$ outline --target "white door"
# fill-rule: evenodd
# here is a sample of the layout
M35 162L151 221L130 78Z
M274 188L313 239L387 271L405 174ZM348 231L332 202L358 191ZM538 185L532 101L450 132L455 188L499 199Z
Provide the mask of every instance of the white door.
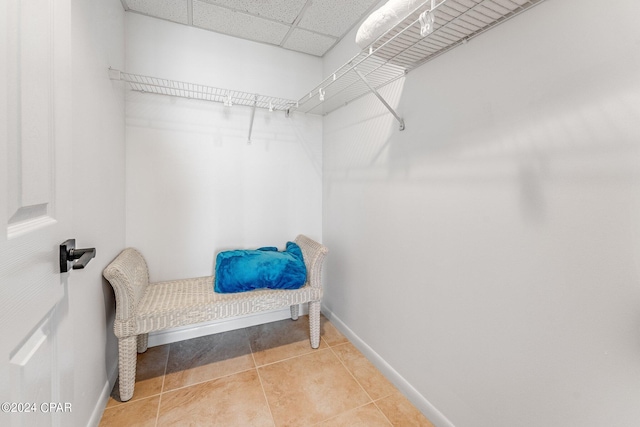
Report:
M71 186L71 104L70 0L1 0L0 5L0 338L0 402L2 406L0 425L64 425L64 404L71 399L73 392L73 356L68 346L61 345L71 336L72 326L67 322L68 300L67 280L70 273L60 274L58 256L60 242L72 237ZM62 408L50 406L62 402Z

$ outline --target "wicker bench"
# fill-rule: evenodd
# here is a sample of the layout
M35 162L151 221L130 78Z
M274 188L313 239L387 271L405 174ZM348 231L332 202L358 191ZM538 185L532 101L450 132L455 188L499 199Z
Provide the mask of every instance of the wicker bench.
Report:
M301 247L307 271L307 281L302 288L295 290L260 290L231 294L215 294L213 287L214 277L210 276L153 283L149 283L148 267L142 255L133 248L124 249L105 269L103 274L115 290L116 306L116 318L114 324L114 331L119 343L119 392L122 401L127 401L133 396L135 381L137 353L146 351L148 344L148 333L198 323L290 307L292 320L297 320L299 304L309 302L310 339L311 347L318 348L320 340L320 302L322 295L321 270L324 259L328 251L326 247L303 235L299 235L294 241Z

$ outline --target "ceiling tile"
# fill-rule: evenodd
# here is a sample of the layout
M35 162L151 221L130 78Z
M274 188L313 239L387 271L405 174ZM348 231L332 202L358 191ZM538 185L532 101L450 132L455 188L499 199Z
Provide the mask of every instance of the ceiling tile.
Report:
M314 0L311 5L305 12L299 23L299 27L330 35L337 37L342 37L354 24L360 20L370 8L379 2L379 0Z
M148 15L184 24L188 24L188 0L126 0L126 4L130 10L142 13Z
M294 50L307 53L318 56L323 56L325 52L333 46L337 39L328 36L322 35L308 31L299 28L295 28L287 39L283 45L283 47Z
M226 7L228 8L271 19L288 24L292 24L302 10L307 0L271 0L267 1L263 0L202 0L208 3Z
M234 36L257 41L279 45L288 31L289 27L279 23L256 17L239 12L235 12L228 9L197 0L193 0L193 25L199 27Z

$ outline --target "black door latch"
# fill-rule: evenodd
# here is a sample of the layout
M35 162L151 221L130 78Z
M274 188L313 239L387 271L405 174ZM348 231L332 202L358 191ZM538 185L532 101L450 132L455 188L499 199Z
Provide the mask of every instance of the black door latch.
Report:
M60 272L64 273L69 271L69 264L72 263L72 269L83 269L96 254L96 248L75 249L75 239L68 239L60 245Z

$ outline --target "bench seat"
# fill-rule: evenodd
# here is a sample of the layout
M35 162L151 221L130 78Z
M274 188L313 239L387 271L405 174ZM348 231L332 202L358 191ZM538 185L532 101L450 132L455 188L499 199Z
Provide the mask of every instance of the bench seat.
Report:
M312 348L318 348L320 340L320 304L322 296L321 272L324 259L328 251L326 247L303 235L299 235L294 241L300 246L307 271L307 279L303 287L294 290L262 289L236 293L222 294L214 292L214 276L150 283L147 264L140 252L133 248L126 248L103 270L103 275L113 287L116 301L116 318L114 322L114 333L118 339L119 351L119 389L121 401L130 400L134 392L137 354L146 351L148 344L148 333L173 328L239 316L260 313L290 307L291 319L297 320L300 304L309 302L310 343Z
M141 301L133 326L136 334L145 333L214 320L258 313L288 307L315 300L320 300L322 295L322 288L314 288L307 284L298 290L280 290L260 289L247 292L228 294L220 294L213 291L213 276L198 278L154 283L150 284L145 295Z

